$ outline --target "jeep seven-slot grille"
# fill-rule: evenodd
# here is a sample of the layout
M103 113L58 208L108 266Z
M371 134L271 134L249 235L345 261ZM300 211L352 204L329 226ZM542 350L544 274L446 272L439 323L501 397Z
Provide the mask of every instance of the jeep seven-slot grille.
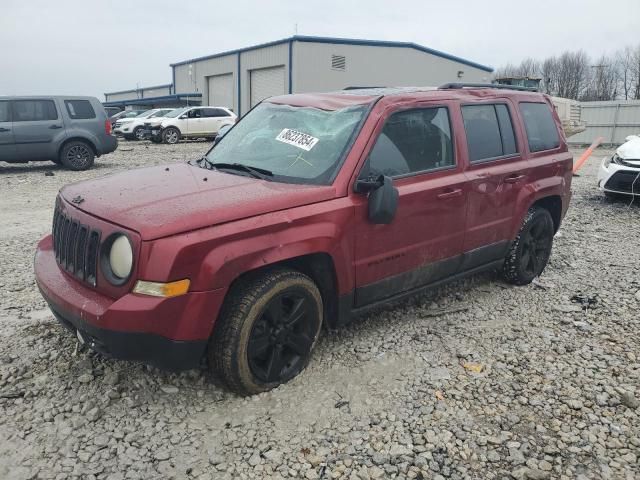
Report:
M53 243L56 260L61 267L81 280L93 286L96 285L97 268L100 234L99 230L94 230L63 214L56 205L53 222Z

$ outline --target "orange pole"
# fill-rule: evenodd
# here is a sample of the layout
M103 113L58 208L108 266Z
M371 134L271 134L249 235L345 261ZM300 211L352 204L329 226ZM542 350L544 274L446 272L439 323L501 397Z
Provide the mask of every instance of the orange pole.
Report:
M596 148L600 145L603 140L603 137L597 137L591 145L579 158L575 163L573 167L573 173L575 174L583 165L588 159Z

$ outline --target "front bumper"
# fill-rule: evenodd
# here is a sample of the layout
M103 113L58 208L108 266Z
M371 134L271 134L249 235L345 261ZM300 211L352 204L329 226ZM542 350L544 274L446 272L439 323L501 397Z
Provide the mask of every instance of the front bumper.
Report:
M635 168L611 162L606 168L603 160L598 173L598 188L602 191L619 194L630 195L640 195L640 168Z
M193 292L174 298L160 298L129 293L116 300L101 294L94 289L81 283L62 270L56 262L52 246L51 236L46 236L38 246L34 262L36 281L41 292L57 319L66 327L79 333L91 348L101 353L118 359L139 361L170 370L181 370L199 367L201 363L216 318L224 297L224 289L202 292Z

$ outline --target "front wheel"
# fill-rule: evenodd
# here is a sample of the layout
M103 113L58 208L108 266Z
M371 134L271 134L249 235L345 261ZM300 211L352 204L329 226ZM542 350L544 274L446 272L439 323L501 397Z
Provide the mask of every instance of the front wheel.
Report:
M554 234L555 232L553 220L548 210L540 207L533 207L528 210L520 230L509 251L504 263L503 272L505 279L510 283L518 285L525 285L530 283L543 272L548 262L551 253Z
M136 127L134 130L133 134L136 140L141 141L145 139L145 132L143 127Z
M176 144L180 139L180 132L175 128L170 127L166 129L165 129L163 133L163 139L165 143L170 144Z
M323 304L319 290L312 280L300 272L284 269L277 269L258 277L243 281L234 286L229 293L209 345L209 362L230 389L242 395L249 395L269 390L292 379L304 369L308 362L321 330L323 314Z

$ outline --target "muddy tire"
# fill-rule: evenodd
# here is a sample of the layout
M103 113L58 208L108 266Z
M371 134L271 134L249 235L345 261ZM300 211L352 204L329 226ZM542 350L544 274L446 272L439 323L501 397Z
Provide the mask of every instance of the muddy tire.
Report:
M95 157L94 151L88 143L81 141L71 141L63 147L60 153L59 160L62 165L69 170L78 171L88 170L93 166Z
M269 390L292 379L306 367L321 330L323 314L323 306L320 293L314 282L304 274L289 269L276 269L259 276L239 281L228 293L208 348L209 363L229 389L241 395L250 395Z
M554 234L555 232L553 220L548 210L540 207L531 207L525 216L522 226L510 248L503 266L503 274L507 282L517 285L525 285L530 283L542 273L548 262L551 253Z

